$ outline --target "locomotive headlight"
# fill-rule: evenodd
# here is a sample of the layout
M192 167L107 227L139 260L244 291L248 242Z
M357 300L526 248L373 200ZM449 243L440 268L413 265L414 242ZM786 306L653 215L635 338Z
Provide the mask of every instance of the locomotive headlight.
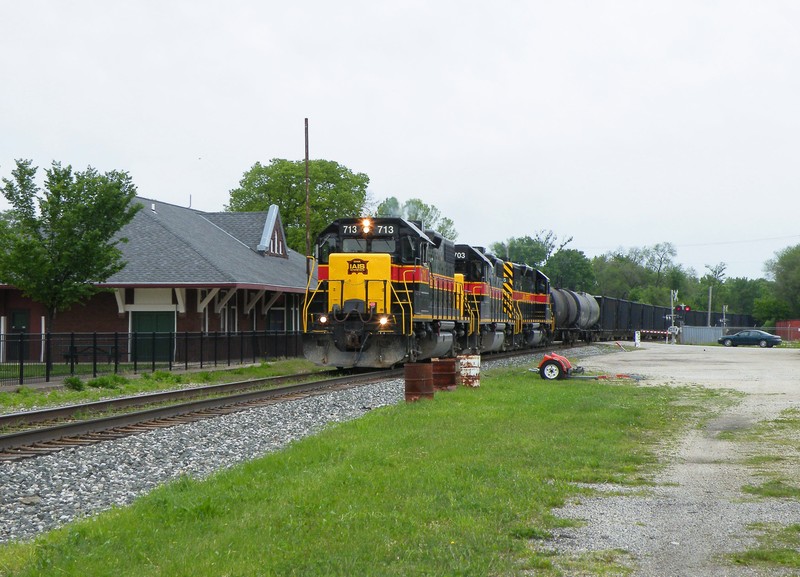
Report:
M328 320L328 319L327 315L323 314L321 315L320 315L319 319L318 319L321 324L326 324Z
M366 218L362 220L362 229L363 233L367 234L370 233L372 224L370 219Z
M389 320L390 319L386 316L381 316L378 321L380 326L383 327L384 327L388 324Z

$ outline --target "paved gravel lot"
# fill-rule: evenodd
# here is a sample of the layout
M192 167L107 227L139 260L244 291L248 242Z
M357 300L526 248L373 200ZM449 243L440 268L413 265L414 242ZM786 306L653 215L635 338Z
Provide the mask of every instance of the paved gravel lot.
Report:
M771 445L765 440L757 442L719 438L721 432L749 429L759 422L777 419L785 409L800 410L800 349L726 348L645 343L638 349L625 342L626 353L588 357L580 362L587 370L614 373L630 373L644 376L643 385L700 385L705 387L731 389L745 393L736 404L723 410L698 429L688 431L678 444L663 448L662 454L666 467L656 475L653 489L620 492L621 487L596 487L607 494L566 505L558 514L569 518L586 520L586 525L576 529L561 529L547 546L567 555L613 550L626 551L635 577L705 577L765 575L798 575L776 569L758 569L732 565L722 557L726 553L743 550L755 544L754 535L747 527L752 522L768 522L786 525L800 522L800 504L797 500L757 498L742 492L743 485L760 485L765 482L764 472L778 473L796 487L800 460L800 438L788 446ZM745 463L748 456L778 454L785 460L757 467Z

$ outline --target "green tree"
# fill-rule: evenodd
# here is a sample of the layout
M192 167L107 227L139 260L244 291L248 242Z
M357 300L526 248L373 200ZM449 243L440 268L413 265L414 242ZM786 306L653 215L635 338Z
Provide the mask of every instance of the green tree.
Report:
M11 179L3 178L3 194L12 207L0 223L0 281L20 289L24 295L44 305L48 312L48 331L52 326L56 312L67 309L73 304L87 299L101 290L96 286L125 266L118 244L127 240L118 236L119 230L132 219L141 206L132 202L136 194L136 189L127 173L115 171L100 174L90 166L86 171L73 173L71 166L63 167L55 161L46 171L45 192L41 191L35 182L36 169L30 160L17 160Z
M728 310L735 313L753 315L756 300L771 294L771 283L765 279L753 279L736 277L725 279L724 283L725 293L721 296L724 300L721 304L728 304Z
M490 250L500 257L513 262L526 264L535 268L542 268L553 254L563 249L572 241L572 236L560 242L558 236L552 231L539 230L534 236L514 237L508 239L504 242L497 242L490 245Z
M598 294L611 297L634 300L640 300L642 289L649 284L649 272L645 267L643 258L640 249L631 249L626 253L620 250L595 257L591 260L596 277Z
M774 280L774 297L788 305L788 314L784 318L800 316L800 244L777 252L775 258L768 261L765 266L766 270ZM782 320L780 317L775 320Z
M775 326L776 321L786 319L792 316L790 307L787 302L772 295L756 298L753 309L753 315L758 323L764 326Z
M645 247L642 251L642 255L644 259L644 266L651 271L652 271L655 277L654 282L654 287L661 288L666 277L666 273L673 264L672 259L677 255L677 251L673 244L668 242L654 244L652 247Z
M422 222L424 228L435 230L450 240L456 240L458 235L452 220L442 215L440 210L433 205L426 204L422 200L414 198L408 200L401 205L396 197L388 197L377 206L376 215L380 217L400 217L409 220Z
M265 211L273 204L278 206L289 246L300 253L306 253L306 201L305 162L273 158L267 166L257 162L243 175L238 188L231 190L227 210L236 212ZM309 237L312 243L317 234L331 222L339 218L363 215L368 199L367 187L370 179L366 174L356 173L334 161L312 159L309 163Z
M585 255L582 251L571 249L563 249L556 252L548 259L543 271L550 279L553 287L566 288L574 290L590 292L595 291L595 279L591 261Z

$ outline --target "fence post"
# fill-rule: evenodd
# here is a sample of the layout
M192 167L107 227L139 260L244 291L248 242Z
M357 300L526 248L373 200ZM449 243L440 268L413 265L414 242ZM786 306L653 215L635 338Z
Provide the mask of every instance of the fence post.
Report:
M93 331L92 336L92 374L93 378L97 378L97 333Z
M214 331L213 336L213 356L214 366L216 367L218 363L218 341L219 335L218 331Z
M200 333L199 346L200 350L199 352L200 368L202 369L204 365L204 333L201 329Z
M157 344L156 337L156 332L152 332L151 343L151 367L153 374L156 370L156 350L157 352L156 345Z
M114 331L114 343L113 347L114 353L114 374L118 374L119 366L119 344L118 333Z
M134 332L131 335L133 343L132 344L133 366L133 371L136 375L138 368L138 333Z
M48 328L45 334L45 381L50 382L51 373L52 369L51 346L51 334Z
M185 370L188 370L188 366L189 362L188 363L189 348L188 344L189 340L189 335L188 331L184 331L184 360Z
M24 350L25 337L25 333L19 332L19 342L18 346L19 356L19 384L22 385L24 384L24 356L25 348Z
M70 364L70 375L75 375L75 362L77 359L77 349L75 345L75 333L71 331L70 336L69 354Z

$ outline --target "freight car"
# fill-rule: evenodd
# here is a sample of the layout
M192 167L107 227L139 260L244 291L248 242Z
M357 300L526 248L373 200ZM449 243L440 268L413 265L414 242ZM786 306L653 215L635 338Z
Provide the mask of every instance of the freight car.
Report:
M417 222L394 217L337 219L317 237L315 255L317 285L307 287L302 314L304 356L319 365L342 367L388 367L424 359L543 346L555 341L569 342L632 338L635 331L643 331L643 335L662 338L671 324L669 308L552 287L547 277L540 271L526 265L505 261L481 247L457 244Z

